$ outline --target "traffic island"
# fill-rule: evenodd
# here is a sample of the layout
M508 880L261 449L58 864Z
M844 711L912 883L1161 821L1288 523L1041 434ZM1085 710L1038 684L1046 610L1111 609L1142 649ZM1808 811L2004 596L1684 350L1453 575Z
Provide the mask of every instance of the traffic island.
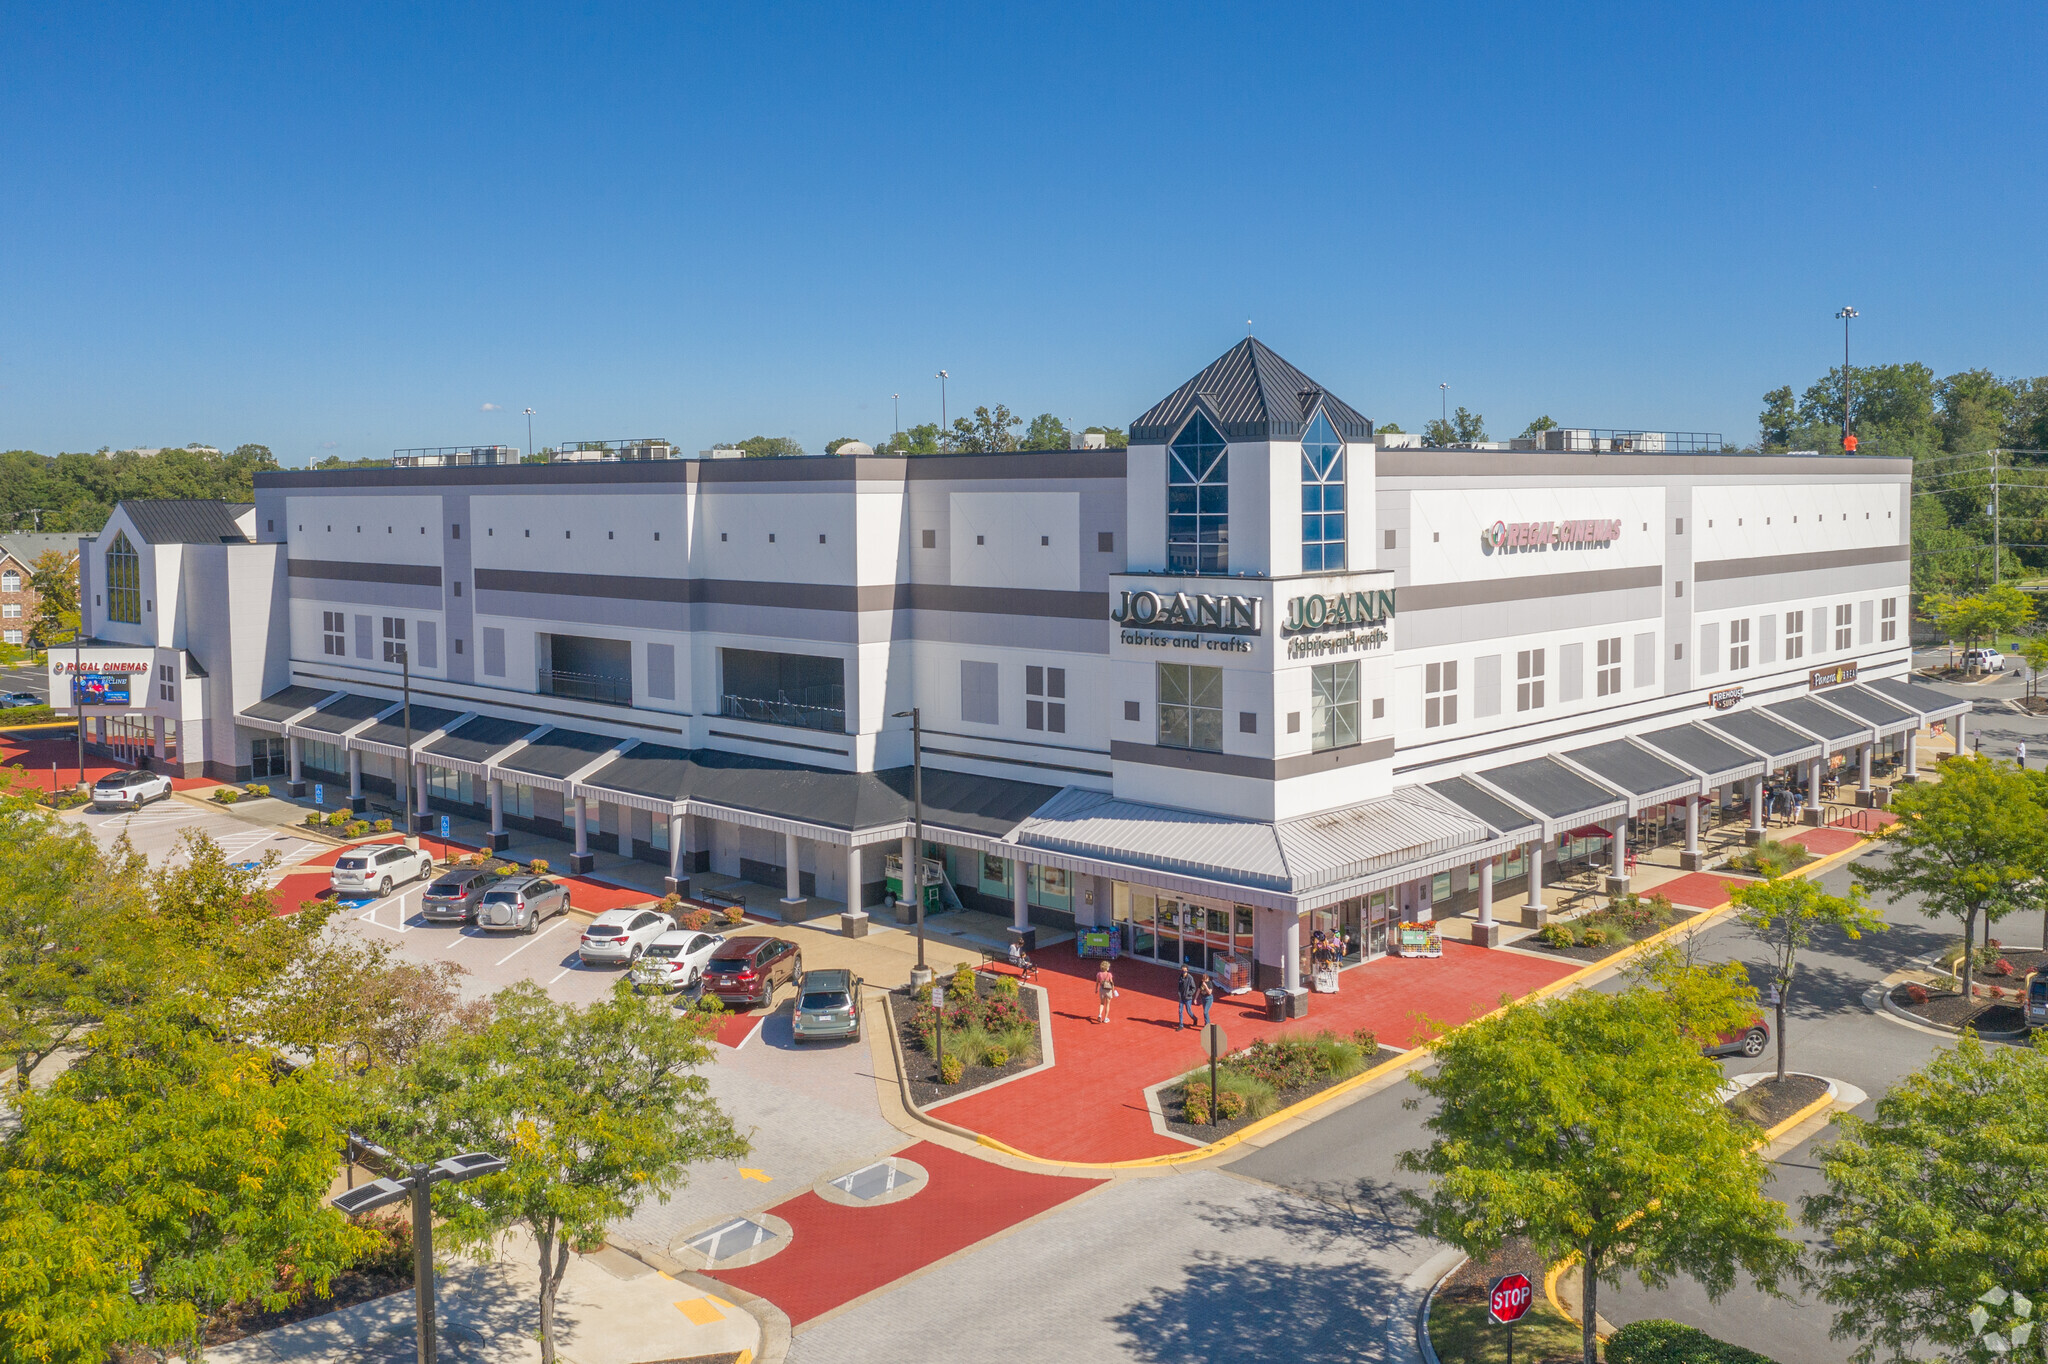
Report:
M1495 1281L1514 1272L1526 1275L1533 1284L1542 1284L1545 1266L1526 1240L1512 1240L1485 1261L1468 1260L1441 1283L1431 1301L1427 1321L1429 1343L1441 1364L1507 1364L1508 1327L1491 1319L1488 1292ZM1527 1313L1513 1325L1514 1359L1522 1364L1574 1364L1582 1357L1581 1327L1557 1311L1539 1291Z
M1986 1040L2016 1040L2028 1034L2023 1005L2020 1001L1965 999L1960 992L1931 989L1917 982L1905 981L1892 986L1883 996L1886 1010L1921 1025L1957 1033L1967 1028Z
M1831 1085L1825 1078L1810 1075L1788 1073L1782 1080L1770 1075L1749 1084L1726 1101L1725 1105L1738 1119L1766 1132L1773 1131L1789 1120L1809 1110L1829 1096Z
M1364 1071L1404 1055L1399 1049L1380 1046L1370 1029L1362 1029L1349 1038L1328 1030L1259 1041L1222 1058L1217 1068L1217 1105L1211 1106L1209 1066L1203 1064L1153 1091L1166 1130L1198 1145L1216 1142L1266 1117L1312 1097Z
M917 1109L928 1109L1029 1070L1040 1064L1040 991L1019 987L1015 977L968 970L937 978L946 991L943 1058L933 1043L933 1010L928 992L922 1002L907 988L886 995L890 1024L895 1029L910 1099ZM973 980L974 998L967 1000L957 982Z

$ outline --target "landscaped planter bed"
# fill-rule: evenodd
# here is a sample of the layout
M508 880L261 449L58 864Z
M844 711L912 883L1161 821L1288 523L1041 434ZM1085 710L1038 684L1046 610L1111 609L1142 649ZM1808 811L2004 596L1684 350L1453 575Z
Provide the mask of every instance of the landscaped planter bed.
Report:
M1518 947L1585 962L1598 962L1670 927L1698 916L1699 911L1678 907L1654 894L1647 899L1632 897L1633 909L1623 912L1610 908L1567 921L1560 921L1516 943ZM1605 936L1601 943L1553 944L1549 935L1569 932L1577 936L1596 926Z
M920 1109L955 1098L1039 1064L1040 994L1035 988L1019 988L1015 1002L1031 1025L1031 1042L1011 1053L1008 1063L1000 1067L984 1064L964 1064L959 1081L949 1084L939 1082L937 1055L925 1049L923 1038L912 1023L917 1007L907 990L892 991L886 996L891 1026L895 1028L912 1099ZM975 972L978 1002L990 999L997 987L988 973ZM952 976L943 976L938 979L951 990ZM947 1014L952 1014L958 1006L957 1002L949 1004ZM954 1041L949 1030L948 1047Z
M1967 1026L1979 1032L2011 1032L2025 1029L2026 1024L2022 1007L2016 1003L1984 1000L1966 1001L1959 991L1929 991L1924 1002L1915 1002L1912 996L1913 983L1905 982L1893 987L1890 996L1892 1004L1909 1015L1940 1027L1958 1029Z
M1267 1115L1247 1111L1229 1120L1206 1123L1189 1122L1183 1112L1183 1085L1179 1079L1159 1089L1159 1102L1169 1130L1178 1135L1204 1144L1218 1140L1246 1127ZM1363 1071L1403 1055L1398 1049L1376 1045L1371 1052L1364 1054L1358 1067L1343 1074L1322 1074L1312 1083L1277 1089L1269 1113L1278 1111L1326 1090ZM1198 1077L1198 1085L1206 1091L1209 1070L1205 1064L1187 1074Z
M1431 1304L1428 1322L1432 1345L1445 1364L1505 1364L1508 1329L1488 1317L1488 1293L1493 1281L1515 1271L1527 1275L1538 1294L1529 1311L1514 1327L1515 1360L1520 1364L1577 1364L1581 1357L1581 1328L1551 1308L1541 1289L1547 1268L1527 1240L1506 1241L1489 1260L1468 1260L1441 1284Z
M1730 1100L1727 1105L1740 1118L1764 1130L1768 1130L1811 1105L1826 1095L1829 1082L1819 1077L1788 1073L1782 1082L1773 1077L1755 1083Z

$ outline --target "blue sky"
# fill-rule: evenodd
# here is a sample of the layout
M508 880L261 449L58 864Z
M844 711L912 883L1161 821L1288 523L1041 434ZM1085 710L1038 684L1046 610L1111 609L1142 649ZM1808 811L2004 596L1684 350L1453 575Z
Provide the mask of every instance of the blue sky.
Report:
M1373 418L1415 428L1437 411L1439 382L1503 436L1542 411L1566 424L1712 430L1750 440L1765 387L1808 382L1840 359L1839 306L1859 307L1854 359L2048 374L2043 160L2048 11L2028 5L1182 5L494 6L10 7L0 84L0 448L263 441L288 463L417 445L526 441L521 407L535 407L538 442L664 434L691 448L754 434L880 439L899 391L905 424L937 419L943 366L955 415L980 402L1121 426L1253 326L1262 339Z

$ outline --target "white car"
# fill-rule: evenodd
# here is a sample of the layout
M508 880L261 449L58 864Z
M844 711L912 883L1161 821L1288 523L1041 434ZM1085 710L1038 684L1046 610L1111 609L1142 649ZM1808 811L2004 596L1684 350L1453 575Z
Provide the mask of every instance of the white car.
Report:
M1971 649L1963 652L1963 665L1966 670L1973 668L1985 672L2002 672L2005 668L2006 660L2003 654L1994 649Z
M628 963L636 962L648 946L675 927L673 920L665 913L643 907L605 910L583 931L579 947L580 960L587 965L603 962Z
M414 849L401 845L373 845L357 845L343 853L337 861L330 878L330 887L338 893L389 895L395 885L431 876L433 871L432 855L422 849Z
M662 934L649 945L632 968L632 979L635 989L658 989L666 992L687 989L701 981L705 965L713 953L726 939L721 935L692 930L674 930Z
M163 774L140 771L123 771L105 774L94 782L91 799L94 808L127 808L140 809L145 803L168 798L173 790L171 779Z

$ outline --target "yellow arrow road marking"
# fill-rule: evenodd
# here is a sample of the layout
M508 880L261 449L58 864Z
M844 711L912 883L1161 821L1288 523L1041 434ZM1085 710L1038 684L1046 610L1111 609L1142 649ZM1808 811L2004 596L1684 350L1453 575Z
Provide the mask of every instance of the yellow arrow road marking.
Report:
M757 1169L742 1167L739 1171L740 1176L746 1180L752 1180L765 1183L772 1182L772 1177L764 1171Z

